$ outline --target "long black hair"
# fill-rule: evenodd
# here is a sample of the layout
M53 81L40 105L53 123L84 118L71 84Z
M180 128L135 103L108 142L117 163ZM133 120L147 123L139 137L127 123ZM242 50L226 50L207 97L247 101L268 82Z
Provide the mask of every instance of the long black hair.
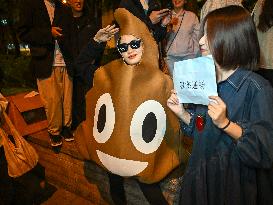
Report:
M257 27L260 31L265 32L270 29L273 25L273 0L265 0L262 9L262 11L259 17L259 23Z

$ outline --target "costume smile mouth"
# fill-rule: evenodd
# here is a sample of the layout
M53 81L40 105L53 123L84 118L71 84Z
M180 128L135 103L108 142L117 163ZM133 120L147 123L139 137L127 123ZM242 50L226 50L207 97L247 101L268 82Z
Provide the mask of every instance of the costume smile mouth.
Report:
M148 166L148 162L143 162L131 160L122 159L114 157L110 155L104 153L98 150L96 150L98 156L101 162L105 167L107 169L111 172L118 175L125 177L129 177L134 176L140 173Z

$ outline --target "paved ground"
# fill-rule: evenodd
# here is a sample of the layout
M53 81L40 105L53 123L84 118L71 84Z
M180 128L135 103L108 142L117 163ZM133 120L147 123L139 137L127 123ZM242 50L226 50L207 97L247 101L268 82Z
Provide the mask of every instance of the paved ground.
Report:
M96 205L86 200L85 199L74 194L63 189L58 189L48 200L41 204L42 205Z

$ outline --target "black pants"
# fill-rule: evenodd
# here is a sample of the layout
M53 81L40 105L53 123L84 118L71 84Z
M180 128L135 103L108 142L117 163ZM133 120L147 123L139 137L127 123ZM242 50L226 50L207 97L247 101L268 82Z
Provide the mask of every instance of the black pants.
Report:
M14 199L14 187L12 178L8 176L8 173L7 162L5 158L3 147L0 147L0 201L1 199L0 204L3 205L10 205L12 202L13 197Z
M138 181L137 181L140 187L140 188L148 202L152 205L168 205L168 204L162 193L162 192L158 183L150 184L145 184ZM124 178L120 176L113 174L109 173L110 192L112 199L116 205L126 205L126 199L124 187L123 182L124 182Z

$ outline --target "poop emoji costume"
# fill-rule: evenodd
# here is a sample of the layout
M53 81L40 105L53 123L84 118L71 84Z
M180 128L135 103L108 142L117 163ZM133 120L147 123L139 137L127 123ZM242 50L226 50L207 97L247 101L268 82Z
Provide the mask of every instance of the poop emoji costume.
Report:
M140 181L148 184L157 182L164 178L169 172L179 165L184 155L184 151L181 145L181 136L179 132L179 124L176 118L171 111L167 108L166 103L173 85L170 77L164 74L159 70L158 61L158 52L157 45L151 34L144 23L125 9L117 9L115 12L115 18L120 27L120 33L121 37L124 35L133 37L126 42L120 42L119 51L122 55L125 61L119 59L99 68L94 74L93 87L88 92L86 96L86 120L81 123L75 133L76 141L81 153L86 159L95 161L99 165L111 173L124 177L135 177ZM125 52L136 49L141 49L141 60L137 63L128 64L128 59L134 61L135 54L129 55L126 62Z

